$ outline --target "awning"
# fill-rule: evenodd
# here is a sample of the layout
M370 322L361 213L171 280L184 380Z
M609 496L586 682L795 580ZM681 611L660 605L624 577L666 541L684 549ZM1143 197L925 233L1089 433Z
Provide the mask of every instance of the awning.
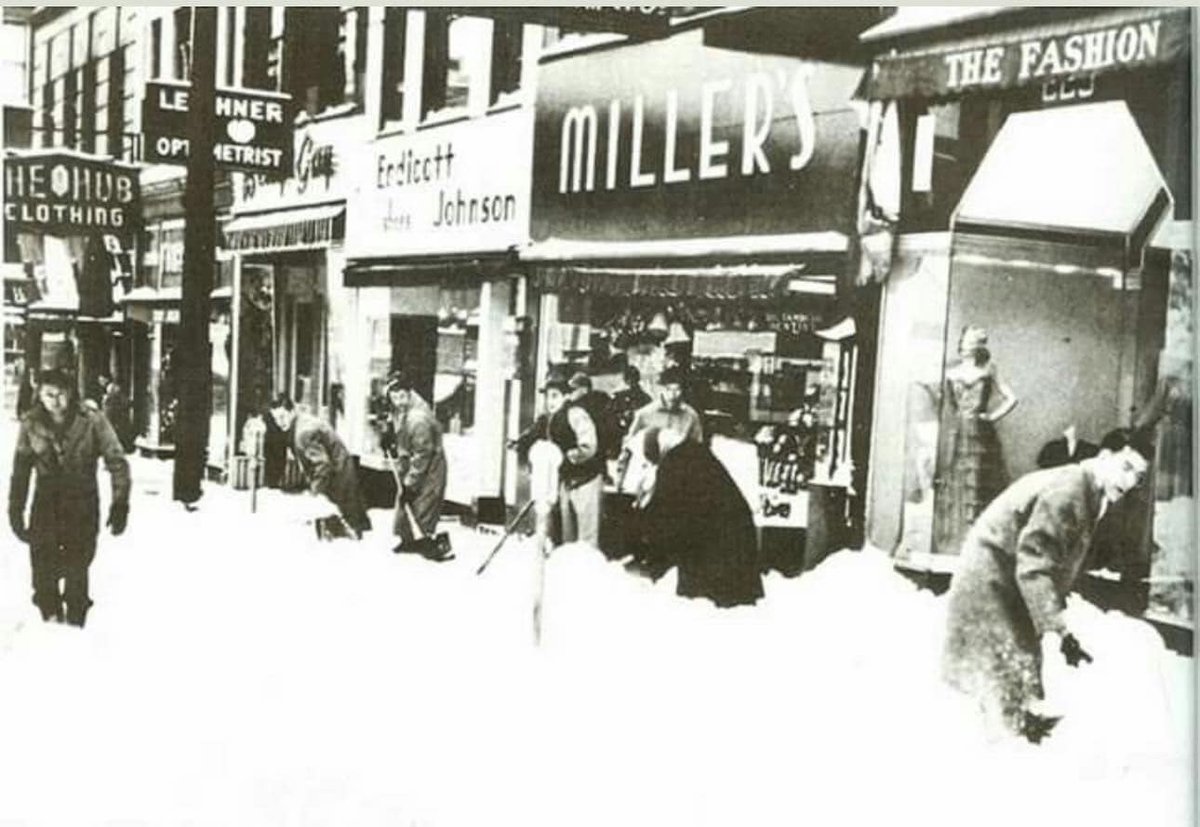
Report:
M829 296L835 295L837 278L834 274L807 274L808 266L803 261L783 264L696 267L614 266L591 266L583 264L541 264L534 270L534 279L539 288L546 291L609 295L673 297L688 296L718 299L749 298L774 298L793 293Z
M339 203L289 210L280 210L256 214L235 216L223 228L226 249L241 253L268 252L323 247L344 237L344 203Z
M970 13L959 9L957 15L931 13L924 26L906 11L863 34L861 39L878 49L865 89L869 99L940 98L974 92L999 90L1071 78L1082 78L1110 71L1152 67L1184 58L1190 52L1191 20L1189 8L1017 9L1004 11L1004 17L1012 23L1003 31L992 18L1002 13L993 6ZM1033 15L1039 22L1023 22Z
M1140 254L1150 237L1172 208L1170 193L1151 152L1125 102L1115 101L1011 114L1005 122L964 193L951 223L955 232L1072 240L1116 249L1125 264Z
M786 256L820 253L844 253L848 248L848 238L841 232L823 232L762 236L735 236L714 238L629 241L572 240L553 238L535 243L520 251L520 260L530 262L568 262L597 261L620 262L632 260L665 261L714 258L731 259L758 259L771 256Z
M424 285L449 281L470 284L511 273L517 265L515 250L483 252L350 260L344 270L344 286L357 288Z

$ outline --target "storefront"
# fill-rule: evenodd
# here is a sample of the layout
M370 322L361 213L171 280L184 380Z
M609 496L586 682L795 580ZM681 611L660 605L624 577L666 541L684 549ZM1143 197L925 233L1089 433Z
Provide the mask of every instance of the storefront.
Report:
M1153 427L1159 446L1150 485L1111 519L1109 549L1098 549L1094 565L1129 585L1125 602L1189 620L1193 574L1190 550L1191 430L1191 282L1190 10L1152 9L1026 9L947 15L915 25L902 13L863 35L877 54L866 88L873 116L865 179L874 203L890 204L900 215L881 235L898 234L875 261L877 277L885 279L869 491L870 540L895 551L900 566L926 572L951 572L967 525L1007 481L1050 463L1059 442L1074 456L1117 426ZM982 378L968 366L982 344L989 367ZM1017 405L994 424L978 420L1008 408L1007 396Z
M446 501L475 508L481 519L502 520L504 507L519 498L517 467L505 458L504 441L518 432L522 397L528 397L531 377L523 365L529 319L526 282L515 261L515 250L528 241L532 113L524 108L513 108L410 133L379 137L366 154L349 220L347 286L352 288L355 325L348 351L357 355L346 376L347 427L351 445L363 468L385 480L389 477L379 446L379 417L387 411L382 386L389 372L401 369L414 379L418 393L432 405L443 431L449 469Z
M16 250L27 278L19 285L24 309L18 325L22 334L6 340L6 362L11 348L22 347L24 372L61 368L76 375L82 396L100 400L100 376L121 379L122 321L118 303L133 281L130 257L140 219L140 190L136 168L105 159L62 150L9 152L5 158L5 247Z
M346 425L341 393L347 370L347 355L339 345L341 333L355 325L348 294L342 287L348 166L361 136L361 117L344 117L298 125L294 135L293 175L278 182L250 173L233 173L233 217L224 230L225 244L232 258L234 307L233 415L229 421L231 450L243 454L242 435L246 420L261 413L274 394L287 393L299 408L332 424L344 437Z
M848 271L861 124L851 100L864 70L853 63L758 55L709 47L698 29L653 42L629 43L544 58L539 81L533 172L532 246L524 253L541 296L537 362L540 380L551 365L587 371L600 391L619 390L625 365L638 367L645 391L656 396L658 375L671 363L686 369L685 397L703 416L706 434L751 504L760 527L800 530L809 523L809 493L817 484L836 491L836 509L843 517L855 459L850 453L857 346L853 321L844 317L838 299ZM788 566L801 565L802 545L794 535Z

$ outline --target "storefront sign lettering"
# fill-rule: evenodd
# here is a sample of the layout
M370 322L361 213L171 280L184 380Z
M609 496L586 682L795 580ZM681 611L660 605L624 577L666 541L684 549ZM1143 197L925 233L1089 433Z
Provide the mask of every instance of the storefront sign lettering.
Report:
M947 71L946 85L949 90L960 90L972 87L1004 85L1012 80L1006 76L1015 70L1015 82L1020 83L1038 79L1087 73L1152 61L1157 58L1162 20L1153 20L1081 33L1032 39L1013 44L974 48L945 55L943 59Z
M316 145L311 136L306 134L297 150L294 168L294 176L297 182L297 189L301 194L307 190L310 180L323 177L327 183L334 173L334 148L329 145Z
M257 90L219 89L216 94L213 113L216 129L213 157L217 164L225 168L255 171L278 176L288 172L292 160L291 97ZM186 165L190 146L187 136L187 121L190 104L190 88L188 84L171 81L152 81L147 83L143 105L143 118L147 162Z
M860 67L780 56L747 53L707 46L702 31L687 31L662 40L631 43L548 61L540 69L533 158L532 236L536 239L656 239L837 230L850 226L859 124L850 102L863 75Z
M136 171L115 165L108 161L54 153L40 153L28 155L11 155L4 161L5 223L16 230L60 235L87 234L100 230L128 235L135 225L140 207L140 190Z
M766 151L767 143L780 140L776 130L795 130L787 144L794 149L787 159L786 168L796 172L806 167L815 152L816 130L804 67L789 71L753 72L740 79L720 78L702 83L681 100L679 89L665 89L661 103L651 110L662 114L663 121L649 128L662 134L662 153L648 152L645 144L648 109L646 95L636 94L630 102L615 98L599 108L590 103L571 107L562 117L559 142L558 193L594 191L597 177L597 145L603 133L606 148L602 182L605 189L650 187L691 181L721 179L733 174L748 177L772 173L772 163ZM699 115L699 137L685 154L680 151L681 104ZM738 123L741 149L734 157L730 140L718 140L714 124ZM628 155L628 177L618 175L618 161ZM628 133L621 128L624 112L632 120Z
M396 254L502 250L527 239L530 174L529 147L531 141L532 115L528 110L515 110L464 123L451 124L411 135L390 136L377 140L362 189L362 197L353 205L347 225L347 247L354 258ZM497 157L497 147L527 147L518 161L499 163Z
M286 209L317 203L324 203L344 197L342 161L346 157L346 148L356 135L344 121L312 123L294 133L293 161L288 176L283 178L262 173L243 172L234 177L235 212Z

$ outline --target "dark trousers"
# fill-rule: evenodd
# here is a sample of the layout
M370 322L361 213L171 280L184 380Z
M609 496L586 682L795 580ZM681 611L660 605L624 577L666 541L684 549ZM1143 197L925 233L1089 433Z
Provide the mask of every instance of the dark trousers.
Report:
M66 618L69 623L82 626L92 602L89 595L89 568L96 552L96 541L94 537L89 540L66 543L32 543L30 549L33 595L33 602L39 609L45 619L62 619L64 602L66 609Z

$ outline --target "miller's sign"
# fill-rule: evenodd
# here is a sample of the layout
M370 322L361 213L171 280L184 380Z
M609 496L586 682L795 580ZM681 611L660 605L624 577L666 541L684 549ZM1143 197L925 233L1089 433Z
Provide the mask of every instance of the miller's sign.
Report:
M138 174L135 169L106 160L67 152L32 152L19 154L9 152L4 159L5 224L8 230L62 236L104 233L130 238L140 218L140 191Z
M213 116L216 133L213 150L214 159L219 167L262 173L271 176L287 176L292 170L292 112L290 96L257 90L235 89L217 89ZM189 151L187 122L190 105L190 84L171 81L152 81L147 83L143 107L143 118L145 137L145 158L147 162L186 165Z
M857 67L785 57L740 53L705 46L702 32L687 32L666 40L624 45L547 62L540 71L534 147L533 238L656 239L832 230L850 220L859 126L850 102L863 71Z
M1106 72L1151 67L1182 58L1187 53L1190 34L1189 9L1147 9L1087 10L1082 18L1043 26L977 36L932 48L926 46L877 56L867 90L870 98L930 97L1019 87L1034 84L1058 84L1072 79L1090 87L1093 77Z

